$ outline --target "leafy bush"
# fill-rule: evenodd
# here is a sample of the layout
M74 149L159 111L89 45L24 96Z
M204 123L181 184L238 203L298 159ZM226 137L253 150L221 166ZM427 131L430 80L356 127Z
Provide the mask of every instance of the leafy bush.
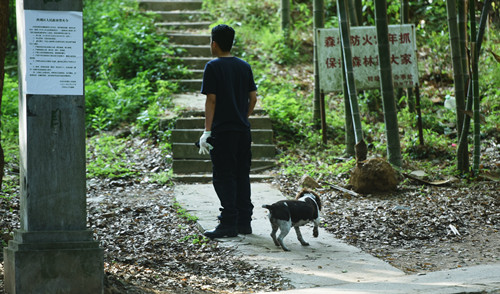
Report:
M3 143L7 140L17 144L16 140L18 136L18 115L19 117L18 102L19 97L18 90L18 84L17 79L6 74L4 81L4 87L2 99L1 120L1 127L2 125L1 134L1 139Z
M160 113L163 107L168 107L171 94L175 91L177 85L166 81L184 73L183 67L171 57L175 52L169 45L166 37L157 33L154 23L154 15L140 12L137 1L130 0L120 1L107 0L101 1L84 1L84 15L85 23L84 38L86 86L87 127L91 135L96 131L110 130L126 123L136 123L151 135L157 136L157 129L151 128L153 124L158 124L158 118L152 116Z
M98 78L109 80L131 79L137 77L139 73L147 72L146 78L151 81L171 78L182 73L181 67L172 59L165 58L174 54L174 50L168 45L168 39L164 36L157 34L154 22L154 16L142 13L138 7L138 2L131 0L120 1L106 0L84 1L84 17L85 21L84 30L85 71L88 77L93 79Z

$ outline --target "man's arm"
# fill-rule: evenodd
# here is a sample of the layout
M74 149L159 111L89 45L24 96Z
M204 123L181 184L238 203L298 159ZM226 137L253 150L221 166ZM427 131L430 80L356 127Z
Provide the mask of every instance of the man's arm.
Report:
M207 131L211 131L211 128L215 111L216 99L216 95L214 94L207 94L205 105L205 130Z
M247 117L248 117L253 113L255 106L257 102L257 93L256 91L253 91L249 92L249 105Z

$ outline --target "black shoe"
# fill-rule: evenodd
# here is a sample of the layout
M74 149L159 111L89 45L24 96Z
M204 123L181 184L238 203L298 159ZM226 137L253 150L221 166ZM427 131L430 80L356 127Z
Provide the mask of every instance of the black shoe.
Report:
M248 234L252 234L252 229L250 225L246 226L239 226L238 228L238 232L239 234L243 234L247 235Z
M219 225L213 230L209 231L205 231L204 234L207 237L212 239L215 238L234 237L238 236L238 231L236 228L228 227L222 227Z

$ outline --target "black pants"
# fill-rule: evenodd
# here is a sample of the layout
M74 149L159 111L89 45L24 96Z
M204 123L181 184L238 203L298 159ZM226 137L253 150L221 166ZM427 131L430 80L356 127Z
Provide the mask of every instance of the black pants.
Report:
M251 135L250 131L240 132L230 131L214 134L213 142L214 148L210 153L212 162L213 174L213 185L220 201L222 207L220 216L219 217L221 226L233 227L250 225L253 208L251 201L251 197L250 180L249 176L251 163Z

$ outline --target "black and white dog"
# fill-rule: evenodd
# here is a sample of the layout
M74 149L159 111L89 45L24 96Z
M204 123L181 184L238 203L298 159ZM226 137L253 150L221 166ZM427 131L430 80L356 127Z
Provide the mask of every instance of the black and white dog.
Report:
M309 244L303 238L299 227L304 225L310 222L314 222L313 235L314 237L318 237L318 228L320 220L319 215L321 208L321 202L319 196L315 193L306 189L299 192L294 200L285 200L279 201L271 205L263 205L262 207L269 210L269 215L268 215L272 228L271 236L276 246L281 246L284 251L289 251L289 249L284 245L283 240L293 226L294 228L298 239L303 246L308 246ZM280 235L276 238L276 233L279 228L280 230Z

